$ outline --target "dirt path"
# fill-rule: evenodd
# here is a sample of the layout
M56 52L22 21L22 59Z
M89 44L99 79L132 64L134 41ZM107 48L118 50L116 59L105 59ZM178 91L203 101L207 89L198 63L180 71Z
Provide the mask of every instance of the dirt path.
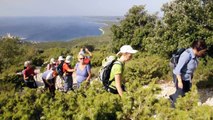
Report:
M197 104L202 105L206 105L213 106L213 88L208 88L204 89L198 89L198 93L200 97L200 102ZM162 97L169 99L169 95L173 94L175 92L175 88L172 82L167 82L169 83L164 83L160 84L160 87L162 91L161 92L159 95L156 96L159 97L159 98Z

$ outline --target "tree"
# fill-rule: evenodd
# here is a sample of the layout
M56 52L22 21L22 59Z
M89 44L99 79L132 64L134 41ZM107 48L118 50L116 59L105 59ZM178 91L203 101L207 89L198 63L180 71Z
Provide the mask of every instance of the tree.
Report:
M168 53L168 54L172 52L178 48L185 47L187 47L195 40L201 39L206 41L208 45L211 49L210 51L212 50L213 38L213 1L211 0L176 0L171 2L164 5L162 9L164 11L164 15L162 23L163 26L161 28L157 28L161 30L159 31L165 31L161 34L156 34L155 37L161 37L160 42L163 43L158 46L157 51L162 50Z
M125 19L122 20L119 25L113 25L111 29L113 34L113 50L117 52L120 47L125 44L129 44L138 49L142 49L141 50L144 48L143 44L144 38L146 38L151 32L152 34L152 29L154 28L156 20L156 15L149 15L146 10L145 12L145 7L141 5L142 6L135 6L129 10L129 11L126 16L125 14Z
M1 60L0 60L2 63L1 67L4 68L7 66L11 66L9 65L13 64L14 60L18 54L19 55L21 52L22 51L18 48L20 48L19 44L19 40L17 39L16 39L5 38L0 41L1 42L0 47L0 52Z

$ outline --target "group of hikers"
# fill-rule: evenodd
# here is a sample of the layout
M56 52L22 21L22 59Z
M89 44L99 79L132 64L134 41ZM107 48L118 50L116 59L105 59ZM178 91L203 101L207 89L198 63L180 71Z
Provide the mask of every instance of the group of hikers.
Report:
M67 56L65 59L61 56L59 57L57 62L53 59L51 59L50 63L47 68L47 70L42 74L42 78L45 84L45 88L49 88L54 97L55 91L55 80L56 76L62 77L64 81L64 92L67 92L69 90L73 90L72 86L73 82L72 73L74 72L76 75L77 86L80 87L81 83L85 81L89 83L91 76L91 67L90 60L93 54L86 48L82 48L78 55L78 61L74 68L70 67L70 63L72 59L72 56ZM188 92L189 92L192 85L193 74L198 65L198 58L204 56L207 50L207 46L204 40L195 40L189 48L185 49L179 56L178 61L173 70L173 79L176 89L175 93L169 96L169 97L172 102L172 106L174 107L176 101L179 96L184 96ZM117 56L110 69L110 73L108 77L109 79L109 83L107 86L107 91L114 94L118 94L122 97L124 90L125 92L125 87L123 81L124 66L126 62L130 61L132 58L134 53L137 53L138 51L133 49L130 45L123 45L120 49L116 56ZM26 82L30 79L30 75L34 75L33 71L28 69L30 69L30 64L27 64L26 68L24 72L24 79ZM59 75L61 74L57 67L62 65L63 75ZM90 55L88 56L84 55L87 53ZM28 86L33 85L32 83Z
M73 69L72 65L71 67L71 62L73 58L73 57L69 55L65 58L62 57L64 56L59 56L57 60L56 60L53 58L51 58L49 64L47 64L46 70L43 72L41 77L43 81L45 90L48 89L52 95L53 96L55 96L55 92L56 88L57 88L66 93L67 92L70 90L73 90L73 77L74 75L77 82L77 87L79 88L82 82L86 81L88 83L90 82L91 76L91 66L90 61L92 57L92 53L86 48L81 48L80 52L78 54L78 61ZM35 74L35 69L33 68L31 63L30 61L26 61L24 64L24 70L22 71L25 84L27 86L30 88L37 88L37 85L34 78L35 78L36 72ZM88 56L85 55L89 54L88 55ZM75 73L75 75L72 74Z

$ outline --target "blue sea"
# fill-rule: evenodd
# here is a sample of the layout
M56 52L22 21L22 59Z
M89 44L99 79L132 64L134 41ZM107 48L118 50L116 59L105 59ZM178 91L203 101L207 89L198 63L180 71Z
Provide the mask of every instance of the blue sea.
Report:
M0 17L0 36L5 36L9 32L12 36L16 36L20 38L25 40L42 42L53 41L67 41L72 40L76 38L82 37L93 36L97 36L102 34L102 31L99 29L107 25L103 22L106 21L116 21L116 17Z

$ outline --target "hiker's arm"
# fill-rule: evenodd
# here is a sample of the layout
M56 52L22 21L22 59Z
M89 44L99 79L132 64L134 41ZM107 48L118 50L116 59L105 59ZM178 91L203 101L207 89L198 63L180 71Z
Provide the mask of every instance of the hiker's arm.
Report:
M67 69L68 72L74 72L76 70L74 69Z
M26 80L30 77L25 76L27 75L26 74L23 75L25 81Z
M89 82L91 77L91 70L88 70L88 77L86 79L87 82Z
M182 89L183 87L183 85L181 75L176 75L177 77L178 83L178 87Z
M115 80L116 88L120 96L122 97L123 89L122 91L121 84L121 74L117 74L116 76L115 74Z
M187 52L184 52L180 57L177 65L173 71L173 72L176 76L178 81L178 86L179 88L183 88L183 85L181 75L182 74L181 71L185 64L187 64L188 60L189 62L190 56Z
M90 58L92 58L92 54L86 47L85 50L90 56Z

